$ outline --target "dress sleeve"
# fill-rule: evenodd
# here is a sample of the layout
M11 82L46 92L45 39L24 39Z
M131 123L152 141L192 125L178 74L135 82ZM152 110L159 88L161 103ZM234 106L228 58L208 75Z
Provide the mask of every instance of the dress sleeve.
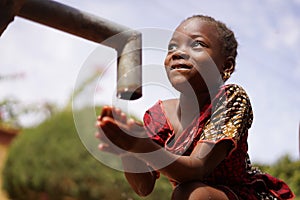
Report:
M158 101L157 103L148 110L145 113L143 118L144 124L145 129L148 136L150 138L154 141L161 146L164 146L165 142L172 132L169 127L167 121L161 108L161 101Z
M207 141L216 143L222 140L231 140L234 144L233 150L237 147L237 143L241 138L248 130L251 126L253 118L252 110L250 101L248 96L242 87L233 84L231 85L226 85L225 89L216 102L210 119L206 123L204 127L202 137L200 138L200 142Z

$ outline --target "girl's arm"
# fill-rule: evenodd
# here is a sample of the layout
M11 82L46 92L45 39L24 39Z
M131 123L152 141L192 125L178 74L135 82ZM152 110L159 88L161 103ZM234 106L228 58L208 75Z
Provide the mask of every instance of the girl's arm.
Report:
M104 135L117 146L126 151L133 153L138 158L146 163L149 163L152 167L168 177L178 182L184 182L194 180L201 180L211 172L225 158L232 147L232 142L224 140L216 144L206 143L198 143L190 156L181 156L170 153L147 137L144 128L141 127L135 124L134 120L129 120L125 123L121 123L108 116L102 118L99 122L98 127L102 130Z
M140 153L136 154L137 157L147 162L155 169L169 178L174 180L179 183L184 182L195 180L201 180L208 175L215 169L217 165L225 159L229 152L232 147L232 142L228 140L222 141L216 144L210 143L198 143L194 149L190 156L183 156L175 155L163 149L158 145L151 140L145 140L138 143L136 149L141 152L158 152L151 154L142 154Z
M103 131L100 125L102 120L104 117L108 118L117 123L121 123L126 124L127 122L127 118L125 114L118 109L107 106L104 106L102 112L101 116L98 117L96 125L99 129L95 136L100 139L101 139L101 143L99 145L99 150L119 155L122 161L125 176L128 182L131 186L134 191L140 196L146 196L150 194L153 190L156 180L157 171L156 173L151 169L149 167L144 161L137 158L130 153L125 150L120 148L112 143L108 138L104 136ZM115 126L107 132L111 132L115 133L118 137L122 135L121 132L125 130L119 129Z
M129 154L128 154L121 156L121 157L124 169L124 173L127 180L130 185L135 192L140 196L146 196L150 194L153 190L156 180L156 172L152 171L145 162Z

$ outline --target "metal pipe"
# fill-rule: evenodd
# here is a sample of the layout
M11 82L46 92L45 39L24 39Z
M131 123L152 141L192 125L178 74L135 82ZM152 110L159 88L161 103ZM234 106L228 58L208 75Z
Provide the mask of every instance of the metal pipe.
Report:
M117 52L118 59L117 60L117 97L128 100L132 100L140 98L142 95L142 71L141 73L142 68L141 61L142 50L141 33L126 27L107 20L82 11L51 0L24 0L23 4L16 15L21 17L74 35L114 48ZM118 36L113 39L108 39L115 35Z

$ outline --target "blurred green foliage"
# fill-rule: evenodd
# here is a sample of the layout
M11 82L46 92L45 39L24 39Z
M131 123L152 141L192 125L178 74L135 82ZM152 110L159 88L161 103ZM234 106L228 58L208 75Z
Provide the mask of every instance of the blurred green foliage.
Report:
M149 196L145 198L141 198L134 194L134 193L127 183L122 172L107 167L102 164L91 155L82 144L76 131L72 113L69 109L54 115L43 123L36 127L24 130L14 141L10 148L8 158L3 171L3 186L11 199L26 200L46 198L45 196L52 200L95 200L103 199L107 200L130 199L170 199L171 191L171 186L167 179L161 177L159 180L154 192ZM87 129L87 134L95 134Z

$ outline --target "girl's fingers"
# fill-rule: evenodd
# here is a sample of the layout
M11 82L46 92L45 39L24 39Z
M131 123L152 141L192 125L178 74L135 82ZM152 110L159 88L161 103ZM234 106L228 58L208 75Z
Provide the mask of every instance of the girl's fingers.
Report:
M122 112L121 115L120 120L122 123L126 123L127 119L127 115L126 114Z
M121 117L120 116L122 112L121 111L119 108L115 108L115 106L112 110L113 118L118 121L120 121Z
M127 122L127 124L130 130L134 131L141 130L143 129L143 125L142 123L135 120L131 118L131 120L130 118Z
M121 149L116 146L111 146L105 143L101 143L98 145L98 149L101 151L114 154L117 155L119 155L127 153L127 152Z
M120 110L122 109L117 108L113 108L113 115L114 119L115 119L120 122L122 123L126 123L127 117L125 113Z
M135 144L139 138L143 138L147 137L144 129L142 124L131 118L127 120L126 114L121 111L120 109L116 108L106 108L103 110L104 114L110 114L114 115L114 118L107 116L103 116L100 120L95 123L98 128L98 132L95 136L100 139L104 143L108 145L104 145L102 144L98 146L100 150L113 153L118 154L123 150L129 151L133 148L133 144Z
M132 128L136 123L134 119L131 118L127 120L127 125L130 127L128 128Z
M103 143L101 143L98 145L98 149L102 151L103 150L107 148L107 145Z
M100 134L98 130L95 134L95 137L99 139L100 139Z
M102 143L101 142L98 146L98 149L101 151L110 153L115 154L119 154L117 153L119 152L115 151L109 147L109 145Z
M129 129L132 134L130 134L134 137L141 138L147 138L148 136L145 131L144 127L142 123L133 119L129 119L127 123Z
M98 118L98 121L102 120L104 116L105 118L106 116L109 117L113 118L112 109L112 107L110 106L103 106L101 114Z
M97 117L97 121L101 121L104 117L109 117L114 119L122 123L126 123L127 119L127 117L125 113L121 111L121 109L109 106L104 106L102 109L101 115Z
M97 120L95 124L95 127L100 128L101 122L100 120Z

